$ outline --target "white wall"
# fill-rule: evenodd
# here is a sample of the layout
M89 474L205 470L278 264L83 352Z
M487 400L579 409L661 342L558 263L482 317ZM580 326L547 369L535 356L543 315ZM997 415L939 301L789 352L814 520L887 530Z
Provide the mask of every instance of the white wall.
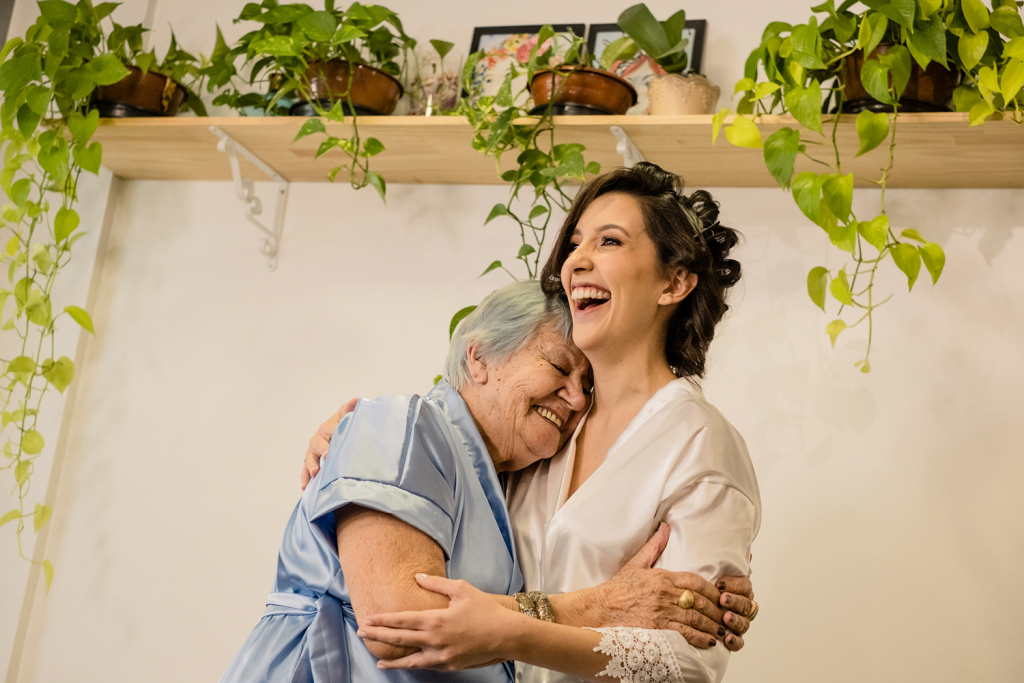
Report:
M263 610L281 531L298 494L297 469L308 435L349 396L424 390L442 363L449 315L505 281L499 274L476 280L482 266L515 250L516 237L508 224L480 225L490 206L505 196L501 187L391 186L386 210L375 194L320 184L292 185L279 268L270 274L227 183L130 182L117 195L94 313L98 335L80 365L78 405L65 426L68 446L48 550L58 572L51 594L36 601L18 682L216 680ZM935 290L923 279L908 296L896 277L882 283L898 293L878 314L872 374L863 377L851 367L865 335L848 332L833 352L822 330L827 319L807 300L803 280L811 266L836 263L833 250L779 190L719 189L724 219L747 235L740 253L746 275L715 349L706 392L747 438L761 481L765 520L754 550L755 588L764 607L744 651L732 659L729 681L1015 681L1024 667L1020 563L1024 561L1022 428L1017 387L1024 376L1022 285L1017 264L1024 262L1024 191L894 191L889 196L892 219L940 242L949 254L946 272ZM454 40L466 51L473 26L546 21L612 22L622 6L605 0L584 6L531 1L508 4L391 2L413 35ZM689 2L690 17L710 20L705 57L708 75L727 90L769 19L805 19L804 2ZM242 3L203 3L187 0L158 6L158 42L166 42L168 21L189 50L209 49L214 19L235 36L243 29L229 22ZM651 1L656 15L667 15L676 5ZM0 624L10 619L5 591ZM10 559L0 555L6 585Z

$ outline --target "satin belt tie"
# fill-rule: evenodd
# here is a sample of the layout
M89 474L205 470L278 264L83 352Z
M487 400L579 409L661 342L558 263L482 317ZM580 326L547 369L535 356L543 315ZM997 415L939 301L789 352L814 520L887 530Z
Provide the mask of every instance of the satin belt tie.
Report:
M355 619L351 606L344 605L334 596L327 594L317 597L293 593L276 593L269 594L264 616L306 616L310 618L305 635L311 671L315 683L348 683L350 679L350 668L344 621L346 616Z

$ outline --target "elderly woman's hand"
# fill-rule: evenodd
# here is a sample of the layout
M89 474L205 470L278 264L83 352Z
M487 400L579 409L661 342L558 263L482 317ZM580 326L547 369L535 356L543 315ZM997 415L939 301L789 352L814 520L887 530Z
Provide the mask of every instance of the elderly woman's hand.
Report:
M724 639L727 648L736 652L744 646L742 635L747 632L754 617L757 613L757 605L753 599L754 595L752 585L748 577L723 577L715 584L722 594L719 604L725 612L724 621L730 632Z
M316 433L311 438L305 456L304 464L300 474L300 488L305 489L308 483L319 471L321 458L325 456L328 450L333 433L335 429L345 415L353 411L359 398L352 398L340 407L338 411L324 422L320 426Z

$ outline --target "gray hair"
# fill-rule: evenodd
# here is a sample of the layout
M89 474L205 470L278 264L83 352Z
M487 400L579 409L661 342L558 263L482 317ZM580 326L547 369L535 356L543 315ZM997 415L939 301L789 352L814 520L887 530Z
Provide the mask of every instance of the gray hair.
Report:
M458 390L466 387L471 381L467 353L470 343L478 346L478 357L489 363L502 363L529 343L538 328L544 323L553 322L561 336L568 341L572 333L572 321L568 303L561 298L549 298L542 290L539 281L527 280L509 284L489 294L476 309L460 322L452 337L443 374L448 383Z

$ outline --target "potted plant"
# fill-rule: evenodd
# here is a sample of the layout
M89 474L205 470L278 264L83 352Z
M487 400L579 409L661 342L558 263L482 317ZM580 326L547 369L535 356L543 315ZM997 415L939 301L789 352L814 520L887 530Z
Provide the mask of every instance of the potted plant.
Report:
M398 78L402 69L396 59L416 43L405 34L398 16L383 6L354 3L344 10L334 8L333 0L325 0L324 10L315 10L307 4L280 4L275 0L264 0L261 4L248 3L234 21L257 21L263 26L244 35L232 49L227 47L219 30L210 66L204 69L210 91L229 85L213 102L237 108L259 105L269 114L281 113L276 108L283 98L295 99L288 112L297 116L320 116L340 123L347 114L353 117L353 135L346 139L328 135L321 119L312 119L304 125L297 139L316 132L326 136L316 157L337 147L350 159L347 168L351 185L356 189L371 185L385 197L384 178L369 169L368 158L383 151L383 145L375 138L360 139L356 120L358 115L391 115L404 90ZM244 55L242 67L250 67L248 83L269 91L267 95L241 92L231 83L237 74L236 61ZM339 165L330 172L331 180L343 168Z
M913 229L900 230L886 212L885 193L895 156L897 126L904 107L920 108L930 93L933 105L940 104L958 75L963 81L950 92L957 111L969 112L970 125L977 125L999 109L1014 109L1019 120L1024 97L1024 29L1016 2L997 0L991 11L978 0L896 2L889 0L867 0L865 10L852 13L853 0L837 6L830 0L811 9L825 17L812 16L807 24L770 23L747 61L744 76L736 85L735 95L742 93L734 118L724 134L733 145L763 149L765 165L782 188L790 190L801 211L827 233L832 243L849 256L839 270L816 266L808 275L808 294L824 312L829 292L838 305L838 316L825 327L833 346L842 331L865 323L869 334L864 356L855 366L869 373L875 311L889 299L878 301L874 291L876 273L890 257L913 288L923 265L936 284L946 263L943 249ZM856 215L853 209L854 177L842 169L843 159L837 139L839 121L851 102L860 110L856 118L860 157L887 142L887 153L877 185L881 188L878 215ZM789 112L800 126L781 128L763 140L755 121L759 114ZM796 157L805 155L827 171L794 173ZM940 88L928 72L936 65L956 72ZM713 119L713 140L731 111L723 108ZM824 155L811 153L812 145L823 145ZM826 122L822 112L831 108L836 114Z
M91 106L97 109L103 117L172 116L190 110L201 116L207 116L206 108L196 91L201 90L200 60L180 48L172 31L170 44L163 60L158 60L155 49L147 52L142 51L142 36L146 30L140 25L123 27L113 22L113 29L105 39L107 49L125 64L129 72L122 80L110 85L101 85L94 91Z
M568 34L538 35L537 50L531 54L531 62L528 66L535 70L529 80L530 92L535 106L530 114L538 114L549 110L556 115L623 115L637 100L637 93L629 82L605 69L598 69L593 66L594 61L581 37L575 36L570 30ZM557 50L557 42L567 42L564 50Z
M53 338L74 323L92 334L94 328L88 312L77 306L60 303L53 297L73 254L74 244L83 236L75 206L81 172L98 173L102 158L102 146L91 140L99 122L99 111L88 109L95 89L119 82L130 73L119 55L108 51L98 24L117 7L111 3L94 7L86 0L73 5L61 0L39 2L40 16L22 37L10 38L0 52L0 91L4 92L0 113L0 138L4 146L0 185L9 200L3 207L0 229L5 247L3 258L10 285L0 291L0 331L10 337L4 348L18 349L0 362L0 431L6 437L0 467L17 497L16 506L0 515L0 527L13 523L20 558L35 563L25 552L23 537L29 525L37 532L49 521L52 509L41 503L32 504L29 495L35 465L45 452L44 438L37 427L44 397L53 389L63 394L75 376L74 362L66 356L54 357ZM48 590L53 577L53 566L46 559L40 561Z
M685 12L680 10L663 22L657 21L646 5L641 3L630 7L620 14L617 22L625 35L607 46L600 57L603 68L610 69L615 62L632 58L641 49L659 65L665 74L653 78L648 85L648 95L650 115L665 115L709 114L713 112L721 91L701 74L684 73L689 63L685 49L688 41L682 37L686 22Z

